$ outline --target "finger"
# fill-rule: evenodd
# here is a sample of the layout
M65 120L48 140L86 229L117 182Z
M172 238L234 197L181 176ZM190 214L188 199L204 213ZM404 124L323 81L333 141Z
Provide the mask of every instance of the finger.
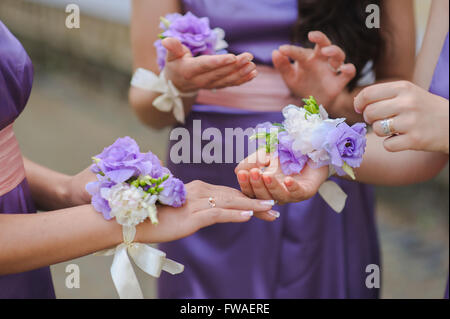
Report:
M247 158L240 162L236 168L235 169L235 173L239 172L240 170L244 170L249 171L253 168L259 168L268 166L270 163L270 157L266 152L265 148L262 148L248 156Z
M201 210L194 214L196 220L198 224L198 228L202 228L218 223L235 223L246 222L250 220L253 216L253 212L249 211L234 210L219 208L208 208L210 209Z
M257 199L266 199L268 200L273 199L272 198L265 185L263 181L262 177L260 173L260 169L256 168L254 168L250 170L250 182L253 190Z
M237 85L244 82L248 81L249 77L251 80L257 74L252 72L256 71L256 66L252 61L240 69L233 73L227 75L227 76L217 79L205 87L208 88L223 88ZM245 79L247 81L242 81Z
M215 199L216 207L228 209L233 209L238 210L260 212L270 211L275 204L275 201L271 199L267 200L261 199L252 199L247 197L241 193L239 194L242 196L238 196L227 193L221 193L223 194L218 194L214 197Z
M237 59L235 55L231 54L226 54L222 55L206 55L190 58L187 63L188 67L188 74L191 79L198 75L213 71L224 66L236 63Z
M298 200L296 201L300 201L303 199L303 195L304 193L302 188L297 180L290 176L287 176L284 180L284 184L287 190L290 194L291 198Z
M377 121L390 118L398 115L398 109L396 104L392 100L384 100L367 105L363 113L364 119L369 125Z
M315 168L311 167L308 163L299 175L291 176L295 183L287 188L292 189L291 196L291 201L303 201L308 199L312 197L317 193L319 188L322 184L328 177L328 167L326 166L319 168ZM285 183L289 181L285 181Z
M278 211L270 210L272 211L264 212L256 212L254 213L254 217L265 221L272 222L276 220L280 217L280 213Z
M347 83L351 81L356 75L356 68L353 64L349 63L340 66L340 70L341 72L340 77L342 77Z
M190 50L185 46L177 39L173 38L164 38L161 43L165 47L167 51L166 60L169 62L180 58L186 55L191 56Z
M250 183L250 177L249 172L245 170L242 170L237 173L237 176L238 180L242 193L251 198L254 198L255 196L252 187Z
M202 83L202 86L208 87L213 85L212 83L219 81L234 73L239 72L243 76L245 76L256 68L255 64L246 60L240 60L246 62L242 65L239 64L239 62L234 63L218 68L208 72L199 74L192 79L193 82ZM246 72L241 72L242 70L246 70Z
M283 45L279 47L279 52L292 59L300 63L305 63L311 55L312 50L293 45Z
M290 195L286 188L285 188L284 184L277 179L274 174L265 172L263 175L263 180L266 187L266 188L270 194L271 197L275 199L279 202L281 203L285 203L290 201Z
M322 54L330 59L330 63L332 62L338 65L336 66L338 67L344 63L346 56L344 51L339 47L335 45L332 45L321 48L321 52Z
M413 149L413 146L409 137L407 134L403 134L399 135L396 135L385 139L383 143L384 146L387 151L392 152L397 152L406 150L411 149Z
M284 77L292 77L295 71L295 69L293 65L290 61L288 56L284 54L280 53L280 51L276 50L274 50L272 54L272 58L274 66L281 74Z
M331 41L329 39L323 32L317 31L312 31L308 33L308 37L309 41L316 44L314 50L314 54L317 56L322 57L326 57L322 55L321 50L324 46L325 47L332 45Z
M388 99L391 99L399 95L399 88L393 82L389 82L391 83L386 83L376 84L365 88L355 97L354 102L354 108L357 113L362 114L367 106L367 105L372 104L376 102Z
M393 134L407 134L409 131L411 127L411 122L412 121L408 120L408 115L401 115L399 116L395 116L390 118L386 118L391 120L389 124L390 128L391 128L392 134L386 134L383 129L382 122L385 119L381 120L375 121L372 126L372 127L377 136L384 137L389 136Z

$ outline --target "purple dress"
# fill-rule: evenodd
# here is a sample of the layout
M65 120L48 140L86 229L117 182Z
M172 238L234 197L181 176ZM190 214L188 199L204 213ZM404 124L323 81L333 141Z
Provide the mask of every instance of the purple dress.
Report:
M429 88L429 92L438 95L447 99L449 99L449 35L448 32L437 64L434 73L431 84ZM449 284L447 281L447 286L445 294L445 298L449 299Z
M255 219L243 224L221 224L206 228L187 238L159 246L170 257L186 265L184 273L174 276L163 274L159 282L159 297L164 298L377 298L379 290L366 288L366 267L371 264L380 265L378 242L374 218L374 195L371 187L352 182L337 180L349 197L346 208L340 215L336 213L318 196L304 202L275 207L282 215L276 222L270 223ZM290 33L297 16L297 0L225 0L184 0L184 9L197 15L210 17L212 27L220 27L225 30L230 52L237 53L248 51L255 55L256 62L271 65L271 51L282 44L289 43ZM216 127L225 136L225 128L249 128L266 121L281 122L281 112L252 112L212 105L195 105L184 126L193 135L193 120L201 120L201 128ZM234 171L236 164L183 164L174 164L168 157L168 164L173 173L185 182L198 179L213 184L239 188ZM223 139L223 154L225 154L225 144L234 142ZM209 142L204 140L202 147ZM172 141L169 148L177 141Z
M4 24L0 21L0 130L11 124L19 115L23 110L26 104L30 94L33 78L33 70L31 62L23 47L19 42L9 31ZM49 266L35 270L16 274L0 276L0 298L55 298ZM36 212L27 181L23 180L16 188L0 197L0 214L17 213L25 214Z

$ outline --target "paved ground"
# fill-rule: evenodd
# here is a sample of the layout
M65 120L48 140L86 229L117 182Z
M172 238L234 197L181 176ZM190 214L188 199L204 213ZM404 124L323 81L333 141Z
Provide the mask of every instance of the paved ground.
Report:
M40 163L69 174L78 172L89 164L90 157L112 142L116 137L129 135L135 138L143 149L150 149L160 156L164 157L168 132L155 132L141 126L127 106L126 95L123 81L118 85L109 77L93 77L94 72L74 69L70 72L56 72L38 68L31 100L28 107L16 124L16 131L24 154ZM383 274L382 293L384 298L441 298L447 278L449 257L448 228L448 195L445 188L432 184L406 188L383 188L378 190L378 220L383 256L382 270ZM52 267L53 278L58 298L117 298L110 278L109 269L111 258L89 256L66 263L59 264ZM78 263L81 271L81 289L65 289L65 266L71 263ZM155 282L137 270L146 297L154 297Z

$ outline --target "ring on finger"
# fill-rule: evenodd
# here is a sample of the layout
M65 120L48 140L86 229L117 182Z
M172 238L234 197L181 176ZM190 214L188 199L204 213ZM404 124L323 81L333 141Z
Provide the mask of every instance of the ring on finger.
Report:
M384 135L389 136L391 136L395 134L395 130L393 124L394 120L392 118L388 119L385 119L380 122L382 129Z
M211 208L215 208L216 206L216 202L214 198L213 197L209 197L208 199L208 203Z

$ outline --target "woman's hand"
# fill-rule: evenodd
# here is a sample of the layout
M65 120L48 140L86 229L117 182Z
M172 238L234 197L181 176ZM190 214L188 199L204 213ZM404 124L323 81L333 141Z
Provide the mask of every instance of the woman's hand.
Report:
M315 49L309 49L291 45L283 45L279 49L274 51L272 55L274 66L278 69L287 85L293 94L299 97L305 98L311 95L315 97L319 103L324 105L327 108L331 108L334 101L339 94L344 90L346 86L355 76L356 70L354 64L344 64L346 56L342 49L335 45L333 45L326 35L318 31L311 31L308 36L310 41L315 43ZM292 64L290 60L295 61Z
M387 137L384 142L385 149L392 152L411 150L431 151L449 153L449 101L439 96L433 94L407 81L399 81L374 85L366 88L355 98L354 105L356 112L363 113L365 121L373 126L373 130L378 136ZM390 127L393 134L386 134L383 125L384 123L386 128Z
M271 155L266 155L265 150L261 149L247 158L238 165L235 170L242 192L246 195L252 198L267 199L274 199L280 204L303 201L312 197L317 193L319 188L328 177L328 168L324 167L317 169L312 168L307 164L300 174L289 176L284 175L281 169L278 158Z
M200 181L194 181L186 185L187 191L187 200L185 205L179 208L174 208L166 206L158 206L158 214L159 224L156 226L151 224L148 220L137 227L137 241L153 243L166 242L176 240L190 235L202 228L218 223L227 223L231 222L236 223L247 222L254 216L267 221L274 221L280 214L270 210L275 203L272 201L263 201L254 199L250 199L237 190L228 187L211 185ZM212 205L210 201L211 197L213 200Z
M252 62L253 56L249 53L243 53L238 56L232 54L216 55L209 55L193 57L189 49L180 43L180 41L174 38L167 38L162 41L162 45L167 49L166 65L164 71L167 78L182 92L189 92L201 89L217 89L232 86L237 86L249 81L256 77L257 73L255 64Z
M91 203L91 196L86 190L86 184L97 180L96 175L92 172L89 167L84 170L76 175L68 177L68 181L65 185L65 194L67 205L64 207L71 207L89 204Z

